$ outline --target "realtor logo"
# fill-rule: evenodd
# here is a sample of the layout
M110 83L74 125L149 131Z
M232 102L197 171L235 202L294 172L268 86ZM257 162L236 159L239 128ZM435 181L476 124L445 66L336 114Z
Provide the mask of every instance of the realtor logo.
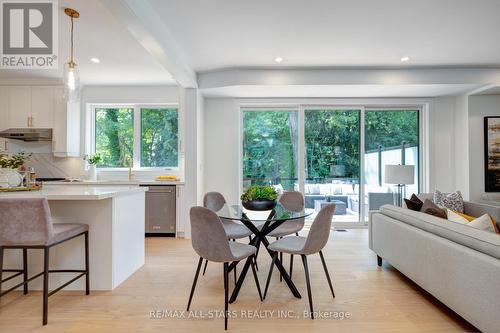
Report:
M19 1L21 0L0 0L1 20L1 67L12 69L57 69L57 0Z

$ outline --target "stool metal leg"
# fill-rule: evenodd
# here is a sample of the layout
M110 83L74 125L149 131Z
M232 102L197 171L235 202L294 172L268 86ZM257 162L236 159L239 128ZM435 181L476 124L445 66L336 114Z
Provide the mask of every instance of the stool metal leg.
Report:
M89 236L88 231L86 231L84 236L85 238L85 261L86 281L86 295L89 295L90 290L90 286L89 267Z
M43 325L47 325L48 315L48 296L49 290L48 292L49 280L49 247L45 247L44 250L44 264L43 285Z
M27 252L27 248L23 248L23 281L26 282L28 279L28 267L27 269L28 263ZM26 283L24 284L23 288L23 292L25 295L28 294L28 283Z
M195 289L201 266L203 259L204 258L200 257L199 260L193 283L191 290L187 308L187 311L189 311L192 299Z

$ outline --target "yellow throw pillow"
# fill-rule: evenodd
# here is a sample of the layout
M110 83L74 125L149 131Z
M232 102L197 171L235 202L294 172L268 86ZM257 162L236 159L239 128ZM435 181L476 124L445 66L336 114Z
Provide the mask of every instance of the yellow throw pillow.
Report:
M500 233L497 227L496 222L489 214L485 214L479 217L474 217L461 213L448 209L447 210L447 216L450 221L462 224L465 224L471 227L482 230L493 232L498 234Z

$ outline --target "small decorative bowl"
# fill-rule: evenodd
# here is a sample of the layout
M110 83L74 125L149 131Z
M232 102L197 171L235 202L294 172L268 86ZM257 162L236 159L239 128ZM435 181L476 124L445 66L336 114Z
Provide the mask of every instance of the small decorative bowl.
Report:
M249 210L258 211L265 211L274 209L278 201L274 200L250 200L252 201L242 202L243 207L244 207Z

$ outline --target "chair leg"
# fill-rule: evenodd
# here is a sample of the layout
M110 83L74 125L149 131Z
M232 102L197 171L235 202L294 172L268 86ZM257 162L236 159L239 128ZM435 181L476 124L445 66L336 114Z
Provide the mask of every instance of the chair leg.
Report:
M225 326L225 330L227 330L228 322L228 288L229 290L228 281L229 277L228 276L229 274L229 270L228 263L224 263L224 283L225 301L224 314Z
M85 238L85 261L86 281L86 295L89 295L90 291L90 285L89 266L89 236L88 231L86 231L84 236Z
M202 275L204 276L205 274L208 262L208 260L206 260L205 263Z
M236 285L237 282L237 263L236 263L233 270L234 272L234 279Z
M202 261L203 263L203 259L201 256L199 259L197 268L192 286L188 303L187 307L187 311L189 311L192 299L195 289L197 281L201 267Z
M255 255L255 262L256 270L259 271L258 265L257 262L257 258L259 253L260 243L258 243L257 248Z
M3 247L0 247L0 295L1 293L2 280L3 272L3 255L4 251Z
M28 267L27 248L24 248L23 251L23 281L26 282L28 279ZM26 283L24 284L23 289L23 294L28 294L28 283Z
M305 272L306 282L308 294L310 310L311 319L314 319L314 312L313 308L312 297L310 281L309 272L308 268L307 259L306 255L301 255L304 267Z
M283 266L283 254L284 253L280 252L280 260ZM280 282L281 282L283 281L283 277L281 271L280 272Z
M43 285L43 325L47 325L48 319L48 300L49 272L49 247L45 247L44 250L44 264Z
M298 232L294 233L297 235L295 236L299 236L299 233Z
M335 298L335 294L333 289L332 284L329 273L327 267L322 251L319 251L320 256L323 266L327 279L329 285L333 298Z
M292 279L293 263L293 254L291 254L290 257L290 266L289 273L290 279Z
M267 294L267 293L271 278L273 269L275 262L277 259L278 254L279 253L275 252L272 258L272 260L270 268L268 275L268 276L265 289L263 298L265 299Z
M263 299L262 295L258 278L257 273L255 266L255 258L254 256L250 259L251 261L251 266L255 281L259 295L261 301L262 303Z

